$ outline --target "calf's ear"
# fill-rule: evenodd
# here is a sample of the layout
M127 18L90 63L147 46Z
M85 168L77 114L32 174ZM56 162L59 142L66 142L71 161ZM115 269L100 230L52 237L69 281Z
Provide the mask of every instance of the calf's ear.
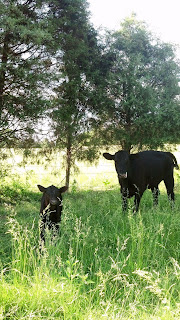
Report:
M45 192L46 190L46 188L40 185L37 185L37 186L41 192Z
M62 186L64 187L59 188L60 193L63 193L67 191L68 187L66 186Z
M115 159L115 155L111 155L110 153L103 153L103 156L108 160L114 160Z

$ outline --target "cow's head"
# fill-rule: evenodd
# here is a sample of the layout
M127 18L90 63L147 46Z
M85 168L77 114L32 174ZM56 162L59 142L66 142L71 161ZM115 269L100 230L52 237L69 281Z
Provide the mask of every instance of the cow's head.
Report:
M62 199L61 194L65 192L68 188L67 186L64 186L60 188L58 188L52 185L46 188L40 185L38 185L39 190L43 193L45 197L45 201L46 205L50 204L54 206L58 205L61 201Z
M129 158L129 153L126 151L122 151L124 150L116 152L114 155L112 155L108 153L103 153L103 156L108 160L114 160L115 162L115 167L119 178L122 179L126 179L128 176Z

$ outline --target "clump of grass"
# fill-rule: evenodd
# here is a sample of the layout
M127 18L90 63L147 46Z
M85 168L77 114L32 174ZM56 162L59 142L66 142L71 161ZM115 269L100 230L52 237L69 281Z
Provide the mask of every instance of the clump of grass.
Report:
M39 219L40 195L36 192L36 184L41 183L47 185L52 183L58 186L63 178L48 167L45 173L41 178L42 170L28 170L27 175L9 174L5 169L1 174L1 203L0 212L1 222L0 229L1 233L0 250L1 257L0 265L1 269L0 284L0 319L79 319L89 320L106 319L119 319L128 320L132 319L175 320L180 319L180 244L179 240L180 224L179 214L180 198L178 193L179 175L177 171L175 184L176 202L173 210L162 187L158 208L152 208L152 197L150 192L146 191L141 202L140 210L136 216L132 214L133 200L129 200L129 210L125 216L121 211L121 200L116 173L104 174L104 167L102 173L97 175L92 172L88 177L85 169L82 174L72 176L72 191L64 195L63 200L64 208L59 236L51 242L51 235L47 231L45 248L39 252Z
M180 228L179 213L179 196L172 211L165 195L161 195L159 206L155 209L150 205L148 192L143 199L140 211L136 216L132 214L132 204L130 200L128 213L124 215L121 210L119 189L105 191L80 191L76 190L64 196L64 207L60 231L60 235L52 241L51 235L47 233L45 246L41 253L39 249L38 216L39 203L19 202L16 206L16 215L12 211L12 205L9 209L9 221L6 226L9 232L6 236L10 237L12 257L10 262L6 265L2 262L0 290L1 319L8 319L138 319L178 319L179 315L180 282L179 249L179 232Z

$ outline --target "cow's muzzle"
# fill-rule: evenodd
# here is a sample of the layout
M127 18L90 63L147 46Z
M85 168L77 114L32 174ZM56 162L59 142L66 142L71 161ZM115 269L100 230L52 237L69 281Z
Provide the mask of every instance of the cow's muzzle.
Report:
M124 173L120 174L122 173L118 174L119 178L124 179L126 179L128 175L127 176L127 173L128 172Z
M58 200L55 199L51 199L53 200L50 200L50 204L55 206L56 205L58 204Z

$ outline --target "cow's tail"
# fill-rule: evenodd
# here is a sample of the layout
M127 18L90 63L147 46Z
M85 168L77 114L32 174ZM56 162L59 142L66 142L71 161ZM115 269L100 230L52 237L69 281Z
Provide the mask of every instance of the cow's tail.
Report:
M170 152L167 152L168 156L170 156L170 157L173 161L174 166L176 169L180 169L179 168L176 157Z

